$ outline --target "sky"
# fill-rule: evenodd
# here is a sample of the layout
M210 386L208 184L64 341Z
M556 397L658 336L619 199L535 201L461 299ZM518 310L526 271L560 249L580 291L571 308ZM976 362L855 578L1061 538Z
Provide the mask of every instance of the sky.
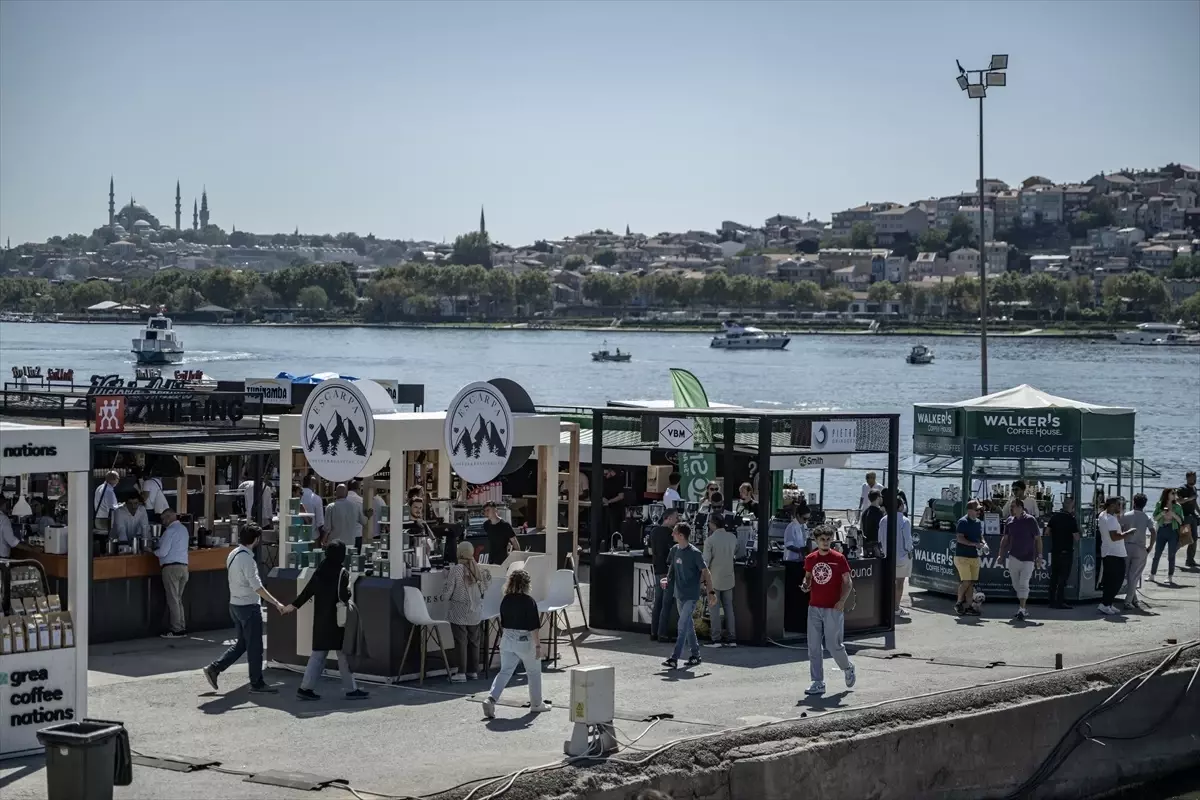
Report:
M133 195L164 222L172 222L175 181L181 181L187 225L193 199L207 186L213 221L227 231L337 233L438 241L475 228L483 204L493 239L515 245L602 228L646 232L717 228L724 219L757 225L775 212L828 219L832 212L869 201L905 202L972 189L978 174L978 104L957 89L955 58L968 68L986 67L992 53L1010 54L1008 86L991 91L984 105L986 174L1013 183L1037 173L1058 181L1085 180L1100 171L1200 162L1200 3L1196 0L1077 2L533 2L23 2L0 0L0 236L17 243L90 230L107 222L108 180L114 175L119 205Z

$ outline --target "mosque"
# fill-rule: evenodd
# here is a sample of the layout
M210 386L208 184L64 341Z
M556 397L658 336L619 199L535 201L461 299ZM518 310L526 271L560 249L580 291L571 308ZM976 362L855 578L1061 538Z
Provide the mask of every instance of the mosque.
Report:
M108 226L118 238L122 239L131 233L143 236L153 233L161 233L169 230L170 226L163 227L159 220L144 206L136 203L132 195L128 204L118 211L115 202L115 183L110 175L108 214ZM210 220L206 189L204 189L198 205L194 199L192 229L199 230L207 227ZM180 185L177 180L175 202L175 231L182 230L182 210Z

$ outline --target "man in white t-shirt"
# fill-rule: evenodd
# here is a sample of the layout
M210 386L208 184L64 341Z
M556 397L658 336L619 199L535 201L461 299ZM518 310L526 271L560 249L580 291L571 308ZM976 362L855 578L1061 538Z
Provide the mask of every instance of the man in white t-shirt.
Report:
M1133 531L1131 535L1127 535L1125 539L1126 560L1125 583L1125 607L1141 610L1142 606L1138 599L1137 591L1140 587L1148 555L1150 536L1155 532L1155 524L1151 516L1144 511L1148 501L1145 494L1138 493L1133 497L1133 510L1122 514L1120 518L1120 527Z
M120 505L116 497L115 488L119 480L118 472L111 471L106 474L105 479L95 490L92 503L94 527L103 530L108 530L110 514Z
M873 491L882 493L883 488L877 481L877 476L875 472L868 472L865 476L865 481L862 485L860 495L860 502L858 508L858 517L860 520L863 513L871 504L869 497L870 493Z
M1135 533L1134 529L1123 530L1119 516L1121 502L1119 498L1111 497L1104 502L1104 510L1097 519L1097 533L1101 541L1102 575L1101 582L1102 598L1097 610L1102 614L1113 615L1120 613L1113 605L1125 576L1126 554L1125 539Z
M259 505L254 521L264 527L270 526L274 512L273 505L273 495L269 481L264 479L259 494ZM245 515L249 520L253 511L255 488L255 481L247 474L243 474L243 481L238 488L242 493L245 506Z
M671 472L668 478L669 485L663 495L663 500L664 506L668 509L673 508L675 503L682 503L682 498L679 489L679 485L681 477L678 472Z
M385 493L376 491L373 496L372 503L373 514L371 524L372 541L379 541L381 537L381 528L380 521L384 516L384 510L387 506L387 498Z
M159 516L169 506L164 493L161 478L152 477L142 477L138 485L146 508L153 520L157 520Z
M305 476L302 483L301 504L304 511L313 515L314 533L316 539L320 539L325 531L325 504L312 488L317 479L312 474Z

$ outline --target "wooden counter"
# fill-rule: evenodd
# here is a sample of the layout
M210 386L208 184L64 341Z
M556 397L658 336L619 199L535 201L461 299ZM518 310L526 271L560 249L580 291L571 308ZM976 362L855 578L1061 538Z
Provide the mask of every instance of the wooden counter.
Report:
M157 558L149 552L135 555L121 555L92 557L92 580L99 581L156 576L162 573ZM39 561L49 577L64 579L68 578L68 559L66 555L48 554L39 549L22 544L13 549L13 557ZM189 573L226 569L225 561L233 547L196 549L189 551Z
M92 644L157 636L167 629L165 594L157 558L148 552L135 555L100 556L92 559L89 618L89 639ZM189 578L184 595L184 606L188 630L194 632L227 628L232 625L228 608L229 594L224 561L233 548L224 547L189 550ZM37 549L20 544L12 553L14 558L36 560L46 570L50 591L66 599L68 586L67 555L47 554Z

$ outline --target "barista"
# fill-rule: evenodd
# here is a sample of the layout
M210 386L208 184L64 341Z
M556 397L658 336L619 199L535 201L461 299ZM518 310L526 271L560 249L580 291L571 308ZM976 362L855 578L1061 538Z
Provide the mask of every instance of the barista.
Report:
M409 502L410 520L405 529L408 539L409 547L415 551L424 550L429 556L437 552L439 539L426 521L425 499L420 495L420 489L414 489L409 492L410 498Z
M759 505L752 485L748 482L740 484L739 492L738 515L748 515L757 518L759 509Z
M124 503L111 513L110 541L126 544L136 538L144 540L148 538L150 530L148 516L145 508L137 495L131 495L126 498Z

